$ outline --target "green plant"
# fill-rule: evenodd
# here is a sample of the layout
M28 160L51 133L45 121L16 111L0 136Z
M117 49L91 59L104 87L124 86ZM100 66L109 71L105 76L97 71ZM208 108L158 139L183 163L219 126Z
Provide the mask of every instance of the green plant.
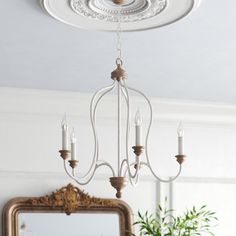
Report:
M138 220L134 224L139 226L139 236L147 235L158 236L198 236L203 234L206 235L210 235L214 236L212 229L216 224L215 224L218 220L215 215L215 212L208 211L205 205L198 209L194 207L190 210L185 210L184 214L176 217L172 215L173 210L165 208L163 208L158 204L158 208L154 214L149 214L148 211L143 215L138 211Z

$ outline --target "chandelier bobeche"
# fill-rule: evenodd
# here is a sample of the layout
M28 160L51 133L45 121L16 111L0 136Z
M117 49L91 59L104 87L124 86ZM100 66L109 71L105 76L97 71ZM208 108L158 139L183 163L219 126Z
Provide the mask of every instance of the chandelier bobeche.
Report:
M62 124L62 150L59 151L64 161L64 168L68 176L80 185L87 185L93 178L97 169L103 166L109 168L111 172L110 183L117 191L116 195L117 199L122 197L121 190L130 182L133 186L138 183L141 167L146 166L154 177L161 182L166 182L166 183L174 181L180 174L185 156L183 153L183 131L181 123L177 130L178 136L178 153L175 157L179 165L178 173L173 177L166 180L159 177L154 171L150 163L148 149L148 140L153 117L152 104L145 94L138 90L127 85L127 74L123 67L123 63L121 59L120 36L120 22L118 22L118 28L117 32L118 44L117 50L119 54L118 58L116 60L116 69L111 74L112 84L97 91L92 98L90 105L90 117L94 139L94 150L93 159L90 168L84 176L80 177L76 174L76 169L78 165L78 162L76 154L76 139L74 131L72 131L71 138L71 146L69 149L69 133L66 118L63 119ZM115 88L117 89L117 159L117 165L116 169L107 161L101 160L99 154L99 141L96 126L96 112L101 99ZM135 118L135 146L132 147L134 153L134 157L129 157L129 152L131 148L129 144L131 118L130 105L130 92L135 92L144 98L147 103L150 115L147 131L145 139L145 144L142 143L142 120L139 109L137 112ZM127 108L126 113L125 147L125 157L123 158L121 154L121 107L122 103L121 102L123 96ZM118 4L122 4L122 0L114 0L114 3Z

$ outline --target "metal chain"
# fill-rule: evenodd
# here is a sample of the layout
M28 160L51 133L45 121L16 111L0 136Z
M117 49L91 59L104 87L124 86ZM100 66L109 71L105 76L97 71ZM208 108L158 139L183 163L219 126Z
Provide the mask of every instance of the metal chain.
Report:
M122 33L121 24L121 7L119 4L118 15L117 22L118 22L116 31L117 39L117 49L116 47L118 55L117 58L121 60L122 56L122 51L121 36L121 31Z

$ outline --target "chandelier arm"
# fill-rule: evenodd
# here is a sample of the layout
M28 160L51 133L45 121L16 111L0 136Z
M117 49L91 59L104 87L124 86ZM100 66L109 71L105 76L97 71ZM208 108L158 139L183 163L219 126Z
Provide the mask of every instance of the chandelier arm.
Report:
M140 160L141 159L137 158L137 161L133 163L130 164L127 158L123 160L122 163L122 168L121 172L125 166L126 163L126 170L123 172L125 173L124 175L125 177L127 172L129 173L129 177L132 179L135 179L138 174L139 174L140 164ZM138 166L135 168L135 172L133 175L131 170L130 167L134 165L136 164Z
M113 177L115 177L115 172L111 165L107 162L103 162L100 164L95 165L98 167L96 168L98 168L102 166L106 166L110 168L112 172Z
M98 153L98 152L99 148L98 141L98 136L97 134L95 125L96 121L95 119L97 106L99 102L102 98L105 95L112 90L115 86L115 80L111 86L109 86L105 87L97 91L94 95L90 103L90 119L94 136L95 145ZM95 102L97 95L98 96L100 96L97 100L96 102ZM95 107L94 105L94 101L95 103ZM98 156L98 154L97 154L97 158ZM95 154L94 156L96 156ZM101 93L103 94L100 94Z
M118 81L117 94L118 92L117 107L118 118L117 121L118 125L117 134L118 134L117 141L117 175L120 176L121 176L120 162L121 160L121 83L122 82Z
M147 163L146 162L142 162L142 160L139 165L140 170L142 166L145 165L146 167ZM126 177L128 170L127 165L126 167L126 168L124 172L124 176ZM138 163L136 162L134 162L130 164L130 167L134 166ZM127 162L125 163L127 164ZM124 161L125 161L125 160L124 159Z
M121 83L121 85L124 89L123 93L126 94L125 99L127 106L127 110L126 133L126 159L123 161L127 162L127 167L129 175L130 180L132 183L131 179L135 179L137 177L139 170L140 159L136 157L137 159L137 167L134 174L132 174L132 172L130 168L129 153L129 142L130 124L130 106L129 93L127 88L126 85Z
M93 103L94 103L96 97L93 98L95 99L91 101L90 110L90 118L93 131L94 135L96 138L95 142L97 154L96 156L96 160L98 161L99 153L99 147L98 136L96 130L95 123L96 125L96 118L95 120L96 115L96 111L98 104L103 97L108 93L113 90L114 86L115 88L115 80L112 85L101 89L97 92L97 94L102 93L95 103L95 107ZM102 91L106 90L105 91L105 92Z
M174 180L180 175L182 168L181 164L180 164L178 172L176 176L168 180L165 180L160 177L156 175L151 166L148 153L148 141L150 130L152 124L153 118L153 113L152 106L150 101L145 94L138 90L128 86L124 80L124 88L128 89L137 93L144 97L149 106L150 114L150 119L146 136L145 145L145 151L147 163L144 163L150 170L152 174L153 174L155 178L162 182L164 182L168 183Z
M145 94L138 90L127 85L125 81L124 82L124 86L128 89L137 93L143 97L144 97L144 98L148 104L150 113L150 118L147 131L145 141L145 157L146 155L147 164L150 165L149 157L148 152L148 143L149 135L153 119L153 113L152 106L150 101Z
M68 168L67 170L66 160L64 160L64 168L68 176L72 179L77 183L80 185L85 185L89 183L92 179L94 176L96 169L96 164L94 170L93 168L92 174L88 180L84 182L80 182L79 179L74 176L73 175L69 173Z
M103 96L104 96L108 93L113 90L116 84L116 81L114 81L111 86L106 87L101 89L98 91L97 90L97 94L101 93L103 90L108 90L106 91L101 95L100 96L96 102L94 107L93 109L93 113L90 113L90 114L92 117L95 125L95 115L98 103L99 103ZM92 107L91 108L92 110Z
M125 161L127 160L123 159L120 166L120 170L119 175L122 176L122 171L124 167L124 164L127 162ZM127 95L122 86L122 84L120 88L121 90L123 95L127 103Z
M139 172L138 172L135 180L134 180L130 178L130 182L133 187L137 186L137 185L139 181Z
M179 170L176 176L172 177L167 180L165 180L157 176L156 175L154 171L152 171L152 168L145 162L140 162L140 169L143 166L145 166L149 168L150 170L151 168L151 171L154 177L161 182L168 183L173 181L178 178L180 174L182 169L182 165L179 166ZM126 177L128 170L128 168L126 168L124 175ZM137 162L133 162L130 166L130 167L135 165L136 163Z
M100 101L103 96L112 90L115 86L115 80L112 84L112 85L105 87L99 90L94 94L90 103L90 119L92 126L94 138L94 151L93 160L91 165L89 169L86 174L78 178L77 180L80 179L87 179L91 173L92 169L95 167L96 163L98 160L98 154L99 146L97 134L95 126L95 118L94 118L98 102ZM95 104L94 109L93 108L94 101L95 101L97 96L100 96Z
M126 92L123 87L124 86L121 86L121 90L124 97L127 102L127 98L128 100Z
M126 170L124 176L125 177L127 177L127 173L129 173L128 176L130 182L132 186L136 186L138 182L139 178L139 171L137 171L138 170L140 169L140 164L136 162L130 164L130 167L135 165L136 164L137 164L136 169L136 175L135 175L133 179L129 172L128 164L127 159L123 160L126 162Z
M122 171L124 167L125 163L126 164L126 168L124 176L128 175L127 174L128 169L127 166L127 161L128 160L124 159L121 164L121 174L122 176ZM127 103L127 105L129 101L127 92L126 91L123 86L122 84L121 89L122 93ZM135 162L131 164L130 167L133 165L137 164L137 162ZM128 120L127 122L129 123L130 121ZM130 130L130 127L127 128Z
M125 90L124 90L123 86L121 86L121 90L124 97L127 103L128 97ZM126 159L123 159L122 163L121 164L120 171L122 176L122 171L124 167L125 164L127 164Z
M121 169L120 167L121 171L121 177L122 175L122 171L125 166L126 163L127 165L126 160L127 159L123 159L121 165ZM124 175L125 175L125 174L124 173Z
M67 168L66 161L65 159L64 162L64 168L68 176L72 179L77 183L80 185L85 185L89 183L92 179L94 176L97 169L102 166L106 166L110 168L112 172L114 178L115 174L115 173L113 169L109 163L105 162L104 162L100 164L96 164L94 170L93 170L91 175L86 181L82 182L79 181L77 177L76 179L75 175L74 177L73 174L70 174Z
M114 81L112 85L101 89L96 92L93 97L90 104L90 118L93 130L95 144L95 148L93 161L90 167L88 172L83 176L79 178L76 178L74 172L74 170L72 170L72 176L67 169L65 162L64 161L64 166L65 170L69 177L76 181L77 183L81 185L85 185L90 182L94 175L97 169L102 166L106 166L110 168L112 172L113 177L115 177L115 173L113 168L112 167L109 163L103 161L102 163L98 164L96 163L100 160L98 160L99 148L98 138L95 125L96 121L95 119L96 113L96 111L98 104L103 97L115 87L115 82L117 81ZM84 179L88 178L89 175L91 175L88 180L84 182L80 182L79 179Z
M151 166L147 163L143 163L143 165L147 166L155 178L161 182L165 183L169 183L173 181L178 178L181 173L182 169L182 165L180 163L178 173L173 177L172 177L167 180L163 179L156 175Z

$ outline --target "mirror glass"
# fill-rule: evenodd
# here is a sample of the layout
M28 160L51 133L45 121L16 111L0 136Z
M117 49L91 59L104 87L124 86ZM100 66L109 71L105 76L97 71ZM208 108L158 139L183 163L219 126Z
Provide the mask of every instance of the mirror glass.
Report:
M119 219L119 215L115 213L104 213L100 212L92 213L78 213L74 213L68 216L64 213L20 213L18 217L18 236L51 236L53 235L62 236L120 236L120 230L119 226L120 224Z

